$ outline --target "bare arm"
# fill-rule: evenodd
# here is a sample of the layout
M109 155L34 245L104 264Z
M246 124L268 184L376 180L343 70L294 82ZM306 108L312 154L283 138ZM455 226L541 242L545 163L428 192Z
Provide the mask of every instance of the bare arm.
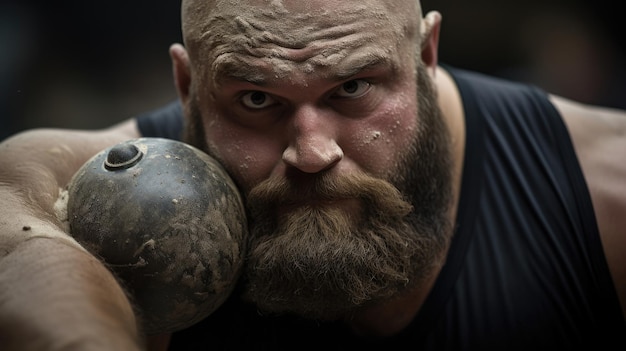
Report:
M626 318L626 230L626 163L626 112L617 110L588 106L553 96L553 101L562 114L568 127L589 188L604 250L615 285L624 315Z
M90 157L104 148L117 142L138 136L134 122L130 121L108 130L94 132L49 130L36 130L22 133L8 139L0 144L0 244L0 338L4 350L140 350L143 345L132 308L123 291L110 273L99 261L84 250L65 233L55 215L54 205L60 192L80 166Z

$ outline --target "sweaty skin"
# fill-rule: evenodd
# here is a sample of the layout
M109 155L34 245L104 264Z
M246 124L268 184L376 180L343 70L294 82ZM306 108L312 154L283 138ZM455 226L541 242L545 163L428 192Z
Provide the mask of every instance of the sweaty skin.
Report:
M397 152L414 132L415 120L406 116L415 116L415 90L412 68L419 17L407 16L418 11L416 3L405 4L401 10L396 4L380 4L376 1L359 1L337 2L330 11L311 2L305 7L295 2L278 2L258 1L248 5L233 1L216 1L214 10L207 14L192 8L208 6L206 2L189 1L183 7L185 44L189 55L188 67L191 81L188 88L198 101L200 112L205 118L203 122L210 149L230 167L240 185L245 191L271 174L283 171L287 163L306 168L307 172L314 173L341 159L340 167L355 169L357 164L378 176L386 176L396 160ZM333 91L345 80L359 78L359 74L376 85L365 101L333 99ZM244 91L256 91L261 89L271 96L270 108L254 111L243 107L239 100ZM353 135L336 134L338 116L343 116L342 127L354 131ZM363 132L379 134L367 144L363 143ZM302 117L287 125L285 115ZM361 152L346 153L358 145ZM301 13L302 7L313 9Z
M438 219L420 219L415 223L436 223L431 228L444 228L444 233L410 235L406 237L440 237L436 241L446 242L451 234L447 229L455 211L456 198L448 198L447 188L457 188L461 157L454 156L455 163L443 166L446 171L410 181L411 174L404 175L408 165L419 161L406 158L407 150L434 150L431 146L415 147L415 140L434 140L434 135L422 134L428 129L423 114L431 115L430 107L437 106L436 96L426 94L423 86L416 87L416 52L422 51L422 76L428 81L436 76L436 46L440 16L434 12L422 20L418 3L333 2L332 11L325 10L314 1L304 6L296 2L255 2L246 5L237 2L217 1L212 11L202 13L191 1L183 5L185 49L176 45L171 49L178 90L192 128L190 143L200 145L208 139L207 150L224 164L245 194L266 179L291 179L301 187L305 178L316 178L324 172L335 177L361 172L385 180L390 180L406 194L422 191L432 179L443 180L443 186L436 186L432 194L413 199L412 203L420 206L411 217L434 211ZM372 308L372 312L346 315L355 328L376 335L388 335L401 330L416 312L440 269L447 245L425 243L420 254L408 254L428 260L405 265L402 270L412 274L398 294L391 304L399 306L387 315L391 303ZM258 252L277 256L262 265L273 264L282 277L293 270L286 267L300 261L306 270L296 276L310 277L332 275L338 287L352 279L349 266L344 274L338 265L326 274L324 260L319 260L320 267L308 267L307 255L317 255L318 249L304 245L327 247L322 240L299 243L307 235L294 233L285 248L272 250L278 243L270 244ZM307 314L314 311L336 317L338 311L330 310L332 291L320 306L327 305L328 313L317 307L311 295L289 305L280 299L279 289L286 287L285 296L290 296L288 282L297 283L297 277L272 284L257 277L258 269L251 265L249 278L260 279L258 285L251 281L251 292L262 286L268 292L252 299L263 306L270 297L278 302L268 309L287 308ZM459 151L460 129L451 127L461 122L460 115L454 115L455 120L448 121L449 140L442 142L451 154ZM323 205L329 208L338 207L345 213L358 215L359 202L334 202ZM441 205L428 204L419 199L441 198ZM383 258L363 258L356 261L385 262ZM354 308L338 299L335 303L349 311ZM321 282L301 282L313 286L328 285ZM295 257L281 256L293 250ZM406 310L408 300L414 308ZM395 289L390 289L384 294L394 294ZM438 158L425 154L417 157ZM390 249L380 247L381 254ZM279 235L265 233L261 237ZM320 216L319 223L328 221ZM259 257L258 265L266 260ZM361 273L368 272L363 265Z

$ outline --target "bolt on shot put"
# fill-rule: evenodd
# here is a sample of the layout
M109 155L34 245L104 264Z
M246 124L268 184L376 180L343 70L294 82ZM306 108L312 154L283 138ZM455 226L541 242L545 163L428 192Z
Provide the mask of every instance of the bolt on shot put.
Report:
M568 100L533 85L488 76L439 62L438 53L442 15L436 11L423 12L418 0L182 0L182 42L169 48L178 100L102 130L36 129L19 132L0 143L0 165L0 188L0 349L7 350L338 350L354 349L431 350L626 349L626 111Z

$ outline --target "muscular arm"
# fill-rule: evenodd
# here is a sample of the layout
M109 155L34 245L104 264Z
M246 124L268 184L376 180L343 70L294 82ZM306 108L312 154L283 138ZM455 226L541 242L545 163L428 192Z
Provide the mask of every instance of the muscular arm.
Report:
M571 135L584 174L589 188L604 250L606 257L620 301L623 313L626 319L626 230L626 163L626 112L583 105L557 97L551 98L563 116Z
M55 215L54 206L60 191L69 181L78 168L90 157L104 148L117 142L138 136L134 122L128 121L110 129L96 132L49 130L37 130L21 133L0 143L0 259L0 338L3 350L138 350L143 347L132 308L123 291L108 270L67 235Z

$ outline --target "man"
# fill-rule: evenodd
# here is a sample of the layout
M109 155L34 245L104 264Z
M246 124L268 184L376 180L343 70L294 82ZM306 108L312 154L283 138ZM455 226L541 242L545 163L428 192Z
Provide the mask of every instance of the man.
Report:
M626 267L624 260L626 212L626 113L578 104L528 86L496 80L438 64L437 51L441 15L434 11L423 17L418 1L184 0L182 6L184 46L176 44L170 48L179 103L100 132L41 130L18 135L1 144L0 151L2 190L2 231L0 271L0 331L6 349L140 350L143 343L131 305L106 269L61 230L53 208L59 191L88 157L113 143L142 135L179 138L180 115L185 115L184 140L204 149L224 165L244 195L250 216L250 250L240 288L216 313L186 331L149 338L152 349L278 349L410 348L415 349L511 349L621 346L625 343Z

